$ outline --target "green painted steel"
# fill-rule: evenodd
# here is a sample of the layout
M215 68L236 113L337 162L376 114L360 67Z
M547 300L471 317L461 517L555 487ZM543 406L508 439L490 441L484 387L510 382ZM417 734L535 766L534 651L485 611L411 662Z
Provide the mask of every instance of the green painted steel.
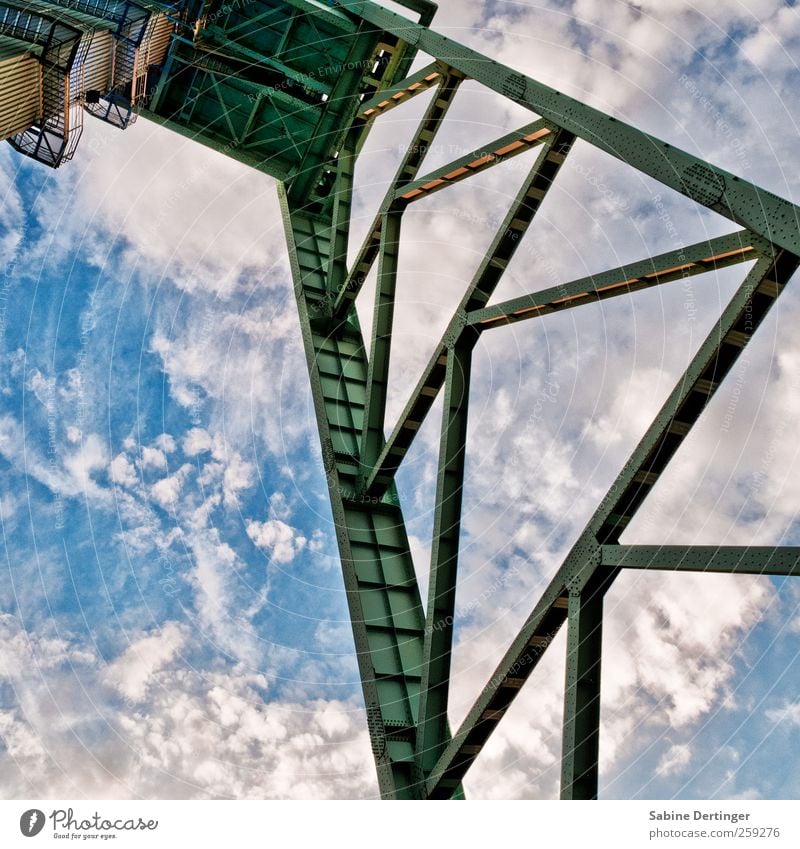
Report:
M565 693L565 711L563 729L561 799L595 799L598 793L600 713L600 680L602 645L603 589L599 587L570 587L568 606L568 630Z
M435 350L414 391L367 479L366 492L373 495L383 492L393 479L422 422L431 408L444 382L449 346L464 334L475 337L473 329L467 331L466 316L485 306L501 279L504 271L516 252L566 158L573 142L572 134L561 132L544 137L543 147L533 166L499 228L441 341Z
M282 192L286 232L326 470L371 737L383 798L413 798L415 794L414 751L424 632L424 617L402 514L393 493L382 500L357 497L360 467L359 456L367 386L368 362L361 333L354 322L332 335L313 318L328 289L326 275L329 225L292 208L286 193Z
M246 3L226 3L189 0L183 15L185 23L171 49L168 63L147 113L148 117L287 183L288 192L305 207L325 205L337 170L336 159L365 92L374 93L404 71L411 54L391 36L382 37L373 27L325 4L279 2L275 0L250 0Z
M383 431L388 390L389 366L400 243L401 213L393 212L383 216L380 240L380 255L373 322L367 385L367 395L360 453L361 463L369 469L375 461L384 441Z
M481 146L481 147L407 184L397 187L394 193L394 201L412 203L517 156L536 146L559 129L547 121L539 120Z
M572 549L452 739L427 781L427 794L434 798L446 797L451 787L461 780L550 644L567 617L572 586L586 586L601 565L601 546L613 546L708 403L800 263L799 259L788 252L767 248L761 256L716 323ZM584 782L581 798L594 798L597 789L590 791ZM603 584L609 586L620 569L613 569ZM567 720L574 708L567 702L565 712Z
M472 352L472 345L462 339L448 349L445 383L444 408L442 419L429 585L416 753L420 777L424 779L435 765L450 737L447 712L456 602L456 592L466 451L467 428Z
M613 298L728 267L757 259L758 251L754 244L764 245L763 239L754 240L752 234L745 230L661 254L572 281L560 284L472 312L467 315L467 322L481 330L507 325L571 308Z
M396 84L387 88L370 98L363 101L359 108L358 116L363 120L373 120L377 117L407 102L440 82L442 74L442 66L437 62L433 62Z
M622 545L616 544L601 547L602 567L644 569L753 575L795 576L800 574L800 547L726 546L692 546Z
M401 0L415 22L366 0L187 0L178 13L177 31L146 116L277 178L305 349L380 791L383 798L462 798L461 781L566 620L568 627L562 770L562 798L597 798L603 596L623 568L795 575L800 571L798 549L619 545L621 535L800 264L800 212L796 206L429 29L436 6L426 0ZM482 331L750 261L754 264L533 610L455 735L447 721L472 351ZM491 306L489 301L578 138L587 142L746 229ZM533 148L536 160L388 439L385 415L402 213L407 206ZM347 262L357 157L375 119L435 87L436 91L353 264ZM394 477L443 385L445 389L427 617L422 604ZM535 121L420 177L425 153L466 77L539 115ZM375 261L379 269L369 353L353 306ZM421 70L409 73L418 50L433 60Z
M343 3L352 12L407 41L423 52L447 62L462 73L568 131L652 178L793 253L800 254L800 210L792 203L629 125L563 94L503 64L485 57L457 42L366 0Z

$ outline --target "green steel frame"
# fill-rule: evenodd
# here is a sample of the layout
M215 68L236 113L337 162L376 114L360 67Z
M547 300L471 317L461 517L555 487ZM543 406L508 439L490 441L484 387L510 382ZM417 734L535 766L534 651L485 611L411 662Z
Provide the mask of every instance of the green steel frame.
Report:
M428 27L436 7L425 0L401 0L416 22L368 1L260 0L229 5L189 0L148 116L277 177L294 282L379 785L383 798L460 798L462 779L564 623L568 622L561 797L587 799L597 797L603 598L622 568L793 575L800 573L800 549L620 545L621 535L800 264L800 209L784 200L437 33ZM752 263L745 278L586 526L458 729L451 733L447 720L472 352L483 331L742 263ZM491 306L489 300L576 142L588 143L745 229ZM411 204L527 151L534 151L532 167L398 420L387 436L385 416L396 282L404 211ZM435 93L354 263L347 265L355 163L373 121L434 87ZM444 393L428 603L423 608L394 477L441 389ZM535 113L533 122L428 174L421 173L426 153L464 79L469 79ZM377 280L371 339L362 336L354 304L376 262ZM431 63L409 74L416 53L429 55ZM323 67L340 66L337 77L322 74Z
M461 780L563 624L568 623L562 766L562 798L588 799L597 797L603 597L623 567L787 575L800 571L800 549L623 546L619 537L800 263L800 215L794 205L476 53L454 41L369 2L345 4L349 11L432 57L433 63L366 101L354 124L369 122L435 84L438 88L410 149L422 154L402 164L350 269L331 273L345 250L347 223L342 218L309 216L288 189L282 195L310 371L381 790L383 797L452 798L461 795ZM485 330L718 270L742 262L752 263L749 273L588 524L460 727L451 736L447 718L472 350ZM587 142L746 228L493 306L488 302L577 138ZM386 437L385 407L395 285L403 214L408 205L532 148L536 160L396 424ZM393 478L441 389L444 399L427 608L423 615ZM443 120L461 78L469 78L533 111L537 120L445 166L418 177L424 150ZM374 263L379 267L371 344L368 354L353 306ZM352 157L348 157L339 184L342 193L352 192ZM341 241L333 255L325 234L336 232Z

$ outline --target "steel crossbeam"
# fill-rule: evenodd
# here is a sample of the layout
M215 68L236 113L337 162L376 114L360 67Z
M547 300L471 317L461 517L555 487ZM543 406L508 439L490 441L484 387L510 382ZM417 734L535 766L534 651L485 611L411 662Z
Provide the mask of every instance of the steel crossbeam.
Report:
M603 567L698 572L752 575L795 576L800 574L800 547L790 546L767 547L763 546L732 546L622 545L602 545L601 552L601 563Z
M560 92L499 62L490 61L458 42L367 0L355 0L346 4L347 8L371 23L407 41L426 54L442 59L465 75L504 96L672 189L709 208L796 255L800 255L800 213L794 204L678 148Z
M385 491L411 444L418 429L433 404L444 381L448 352L448 339L464 338L476 341L474 332L467 327L465 318L469 314L485 306L499 282L505 269L517 250L565 160L574 140L572 134L560 132L553 135L545 144L510 208L497 230L490 246L441 341L435 350L392 432L367 478L366 493L375 495Z
M590 586L602 562L601 551L614 545L734 363L800 263L797 257L782 250L759 259L720 317L589 522L563 564L551 582L429 776L426 789L429 797L444 798L457 786L529 676L571 610L577 618L584 616L580 605L570 605L571 596ZM564 750L562 774L569 782L576 773L587 778L584 767L576 767L573 761L585 752L574 744ZM569 697L565 705L565 727L573 723L579 703ZM585 779L580 790L582 798L593 798L598 792ZM618 567L605 577L601 588L606 589L619 571ZM573 681L582 673L576 666ZM599 644L600 626L595 627ZM597 617L597 609L586 615ZM599 597L595 588L592 597Z
M467 322L481 330L507 325L571 308L613 298L728 267L743 262L755 260L759 254L754 244L766 247L764 240L756 238L746 230L737 232L648 258L552 287L471 312L467 316Z

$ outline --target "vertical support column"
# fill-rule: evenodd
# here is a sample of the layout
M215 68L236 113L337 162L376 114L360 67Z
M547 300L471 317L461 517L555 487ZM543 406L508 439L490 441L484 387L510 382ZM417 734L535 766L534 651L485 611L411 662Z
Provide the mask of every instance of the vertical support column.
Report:
M388 212L384 216L381 232L380 255L367 383L367 395L361 443L361 456L362 468L366 471L371 470L385 441L384 427L395 295L398 266L401 219L401 212Z
M294 209L283 191L281 197L294 284L326 474L373 753L382 798L414 798L418 793L415 771L415 727L421 678L420 661L423 651L425 619L401 509L398 503L368 503L352 499L359 472L357 462L367 381L366 351L357 321L331 335L328 325L318 319L318 307L326 293L326 271L331 252L332 220Z
M447 715L462 508L472 348L472 344L459 341L448 350L432 548L429 593L427 609L416 755L420 777L426 777L437 763L449 739Z
M568 639L563 735L561 799L596 799L598 795L598 773L603 595L602 589L585 587L582 591L570 589L568 612Z
M353 137L348 137L339 154L333 213L332 249L328 277L328 291L336 294L345 283L347 276L347 257L350 228L354 174L356 157Z

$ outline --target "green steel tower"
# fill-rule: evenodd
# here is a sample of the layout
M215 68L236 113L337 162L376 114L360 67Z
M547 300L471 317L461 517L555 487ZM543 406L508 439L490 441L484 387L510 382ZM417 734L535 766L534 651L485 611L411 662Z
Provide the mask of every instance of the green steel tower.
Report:
M40 64L39 75L26 71L30 91L61 93L51 113L71 104L122 127L140 114L277 178L312 390L380 790L384 798L461 798L463 777L564 623L568 627L561 794L566 800L597 797L603 597L623 568L784 575L800 574L800 548L622 545L621 535L800 264L800 210L792 204L435 32L430 26L436 7L427 0L399 0L404 16L367 0L188 0L178 5L85 0L0 0L0 85L6 64L22 78L22 56ZM483 332L724 268L744 261L753 265L591 518L459 728L451 732L447 717L472 353ZM589 144L738 225L731 233L493 305L492 294L576 143ZM411 205L512 158L530 153L531 167L397 422L388 430L385 415L399 249L404 211ZM382 115L433 88L434 94L355 260L347 265L355 165L370 128ZM440 391L443 406L428 600L422 604L394 477ZM442 167L425 172L424 159L463 81L469 79L531 111L531 122ZM0 129L21 151L57 168L67 157L52 153L66 120L38 111L29 94L17 96L16 120L6 119L0 102ZM363 338L354 304L373 265L378 266L371 339ZM115 68L89 87L81 82L99 32L105 35ZM172 38L163 49L150 46L166 25ZM122 74L119 56L131 57Z

